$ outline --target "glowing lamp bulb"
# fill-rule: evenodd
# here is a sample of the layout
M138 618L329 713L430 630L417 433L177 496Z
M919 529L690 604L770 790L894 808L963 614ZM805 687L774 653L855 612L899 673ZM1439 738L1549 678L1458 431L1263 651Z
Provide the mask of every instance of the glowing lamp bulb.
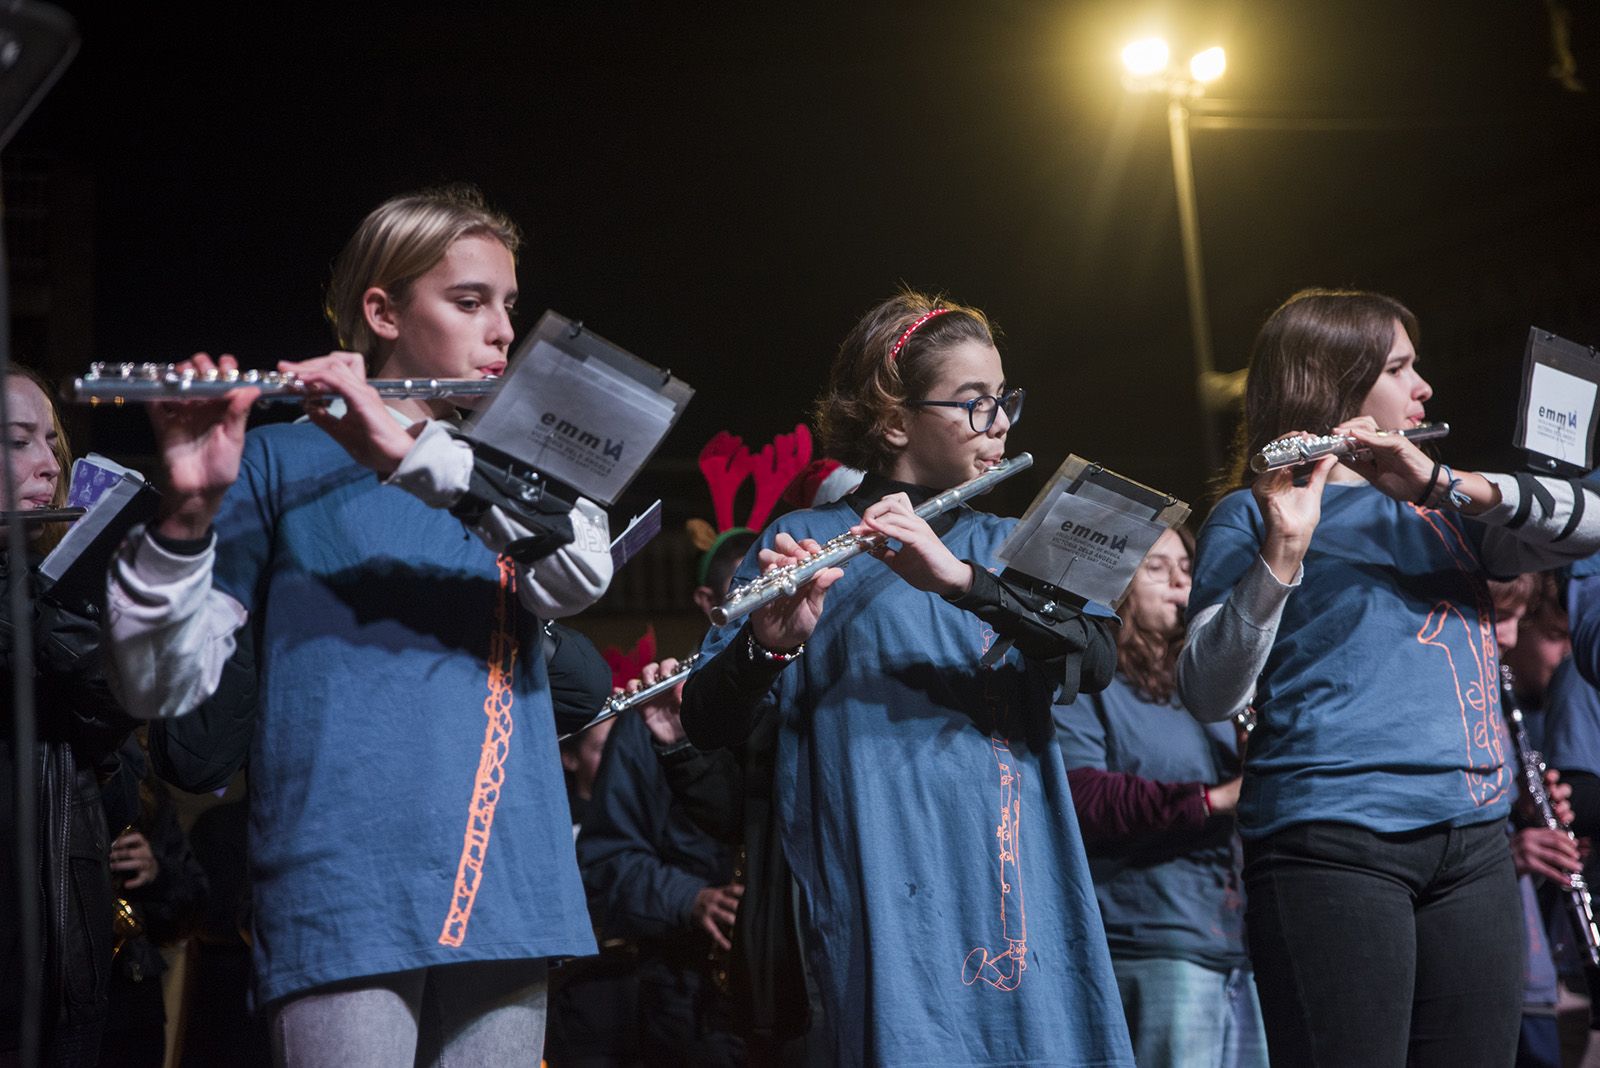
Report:
M1122 60L1127 71L1136 77L1150 77L1161 73L1166 70L1170 56L1170 51L1166 42L1160 38L1153 37L1135 41L1126 46L1122 52Z
M1226 59L1224 49L1220 47L1212 47L1198 53L1190 59L1190 72L1195 81L1202 83L1210 83L1221 77L1226 70Z

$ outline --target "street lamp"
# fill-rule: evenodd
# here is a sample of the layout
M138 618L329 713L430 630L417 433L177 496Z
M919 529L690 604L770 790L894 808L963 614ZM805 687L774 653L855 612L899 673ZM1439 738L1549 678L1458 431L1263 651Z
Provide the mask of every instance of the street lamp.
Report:
M1186 70L1173 64L1169 45L1163 39L1151 37L1132 42L1121 52L1125 71L1124 84L1130 91L1164 93L1168 100L1168 120L1198 393L1203 412L1202 438L1207 465L1213 471L1222 464L1215 438L1214 415L1238 396L1242 388L1242 372L1220 374L1216 371L1204 280L1189 131L1190 103L1203 95L1207 85L1221 77L1226 70L1226 56L1222 47L1210 47L1191 56Z

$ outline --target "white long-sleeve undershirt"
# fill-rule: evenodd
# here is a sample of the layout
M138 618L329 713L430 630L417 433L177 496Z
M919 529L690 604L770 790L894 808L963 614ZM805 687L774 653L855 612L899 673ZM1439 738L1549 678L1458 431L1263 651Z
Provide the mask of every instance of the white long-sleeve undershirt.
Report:
M1253 698L1256 684L1275 642L1284 607L1303 577L1303 566L1290 584L1279 581L1259 554L1223 602L1203 608L1189 623L1187 642L1177 665L1178 689L1186 707L1200 721L1218 721L1243 710ZM1465 518L1487 525L1482 542L1482 562L1487 574L1504 577L1557 567L1600 550L1600 498L1587 489L1584 512L1576 528L1558 542L1573 513L1575 487L1570 481L1538 478L1555 503L1548 511L1535 502L1519 529L1507 529L1522 503L1522 488L1513 474L1481 473L1500 490L1501 502L1483 513Z
M135 528L114 556L108 576L107 628L111 682L126 711L141 719L171 718L194 710L217 690L224 665L236 650L235 633L250 617L241 603L213 585L216 535L201 553L175 553L155 540L144 528ZM604 594L612 575L608 519L602 508L581 497L570 513L574 541L533 564L520 565L517 586L521 606L541 619L563 618L583 610ZM445 423L430 421L387 483L405 490L432 508L449 508L468 489L473 462L470 445L450 434ZM490 508L471 531L495 554L533 533L499 508Z

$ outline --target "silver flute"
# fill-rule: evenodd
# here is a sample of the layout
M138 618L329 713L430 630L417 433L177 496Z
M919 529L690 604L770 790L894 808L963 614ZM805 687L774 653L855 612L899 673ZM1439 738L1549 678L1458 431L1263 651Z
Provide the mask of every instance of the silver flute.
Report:
M1286 438L1269 444L1249 460L1251 470L1258 474L1271 470L1310 462L1327 455L1363 457L1371 452L1360 447L1353 436L1334 434L1320 437L1304 438ZM1421 424L1404 430L1381 432L1398 434L1415 443L1425 442L1443 438L1449 434L1450 428L1447 422Z
M300 401L309 397L328 394L310 389L295 374L272 371L242 370L198 372L192 369L181 370L171 363L92 363L87 374L74 378L67 399L90 405L158 402L172 400L218 398L237 388L259 387L261 401ZM372 379L367 381L382 397L400 399L439 399L490 395L498 386L498 377L478 379Z
M617 694L606 701L584 725L559 737L557 741L565 741L593 727L650 701L684 681L696 669L702 654L696 653L680 661L676 669L670 674L661 678L657 683L641 688L638 692Z
M825 569L841 565L853 557L882 545L885 539L879 535L859 535L846 532L834 538L803 560L776 568L731 591L723 603L711 612L712 621L719 626L738 620L776 599L793 595ZM1014 457L1001 461L979 476L929 499L915 509L915 514L925 520L933 518L990 489L995 485L1031 466L1034 460L1030 453L1021 453Z

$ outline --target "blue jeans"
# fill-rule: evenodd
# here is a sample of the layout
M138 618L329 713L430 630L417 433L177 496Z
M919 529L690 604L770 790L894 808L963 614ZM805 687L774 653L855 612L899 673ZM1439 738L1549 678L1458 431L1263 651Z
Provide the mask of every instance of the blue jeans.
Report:
M1526 934L1519 892L1503 819L1465 827L1433 826L1402 833L1377 833L1356 826L1324 822L1300 824L1244 844L1247 935L1274 1063L1315 1068L1504 1068L1514 1062L1522 1010Z
M472 962L367 977L319 988L286 1000L275 1010L270 1027L275 1063L286 1068L403 1068L407 1066L523 1065L536 1068L541 1062L546 1013L546 963L542 959Z
M1112 959L1137 1064L1142 1068L1267 1068L1266 1043L1254 981L1249 969L1217 970L1177 958Z
M1562 1068L1561 1046L1556 1017L1552 1015L1526 1015L1522 1017L1515 1068Z

